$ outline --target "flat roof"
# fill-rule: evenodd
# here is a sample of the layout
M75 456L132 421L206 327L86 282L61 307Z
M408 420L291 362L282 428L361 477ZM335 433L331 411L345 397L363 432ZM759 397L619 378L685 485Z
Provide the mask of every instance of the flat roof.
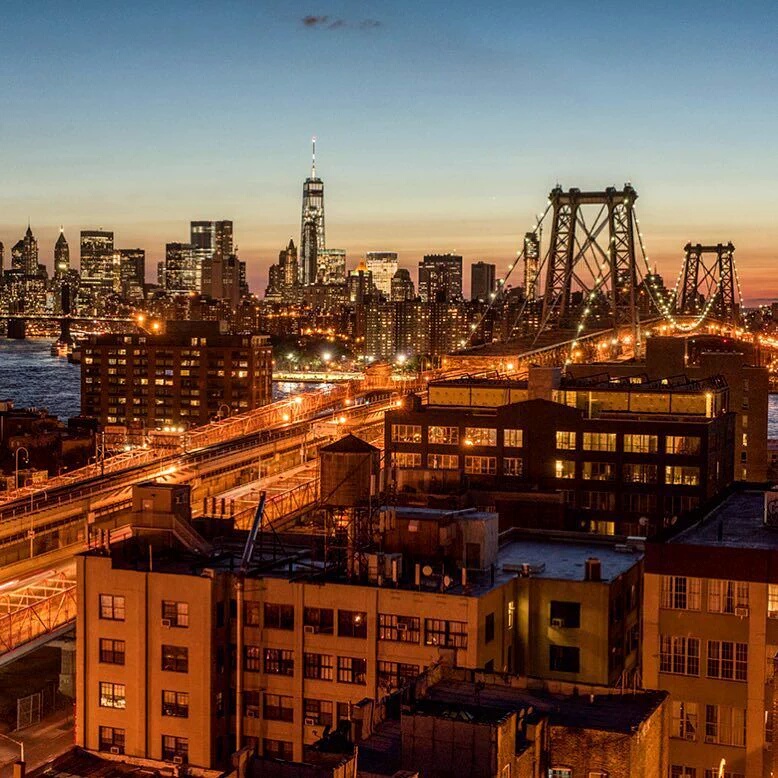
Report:
M505 572L504 565L517 566L528 563L535 571L531 575L536 578L576 581L584 581L585 564L587 559L596 558L601 562L601 571L602 581L607 582L614 580L629 570L642 559L643 553L640 549L628 550L616 550L615 545L609 545L592 542L579 542L571 540L514 540L498 550L498 565L502 568L497 577L498 581L502 578L515 575L515 572Z
M702 520L672 538L668 542L678 544L769 550L778 550L778 528L764 527L764 491L745 490L733 493Z

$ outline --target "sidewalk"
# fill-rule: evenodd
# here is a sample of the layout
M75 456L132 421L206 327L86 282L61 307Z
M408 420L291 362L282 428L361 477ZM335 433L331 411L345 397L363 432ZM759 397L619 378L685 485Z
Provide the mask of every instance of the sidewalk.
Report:
M67 709L56 711L37 724L16 732L4 732L3 735L24 743L26 767L28 773L66 751L74 745L74 734L73 710L70 705ZM4 738L0 736L0 778L11 778L13 771L13 763L19 759L19 748Z

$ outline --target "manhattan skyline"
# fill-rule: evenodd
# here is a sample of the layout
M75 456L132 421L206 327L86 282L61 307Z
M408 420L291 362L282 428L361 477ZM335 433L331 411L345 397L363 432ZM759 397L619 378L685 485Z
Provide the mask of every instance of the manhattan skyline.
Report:
M163 256L165 242L185 239L190 219L234 219L235 237L255 291L265 287L267 268L290 237L299 235L299 189L309 170L309 137L319 137L317 170L327 186L328 244L347 249L350 267L369 250L397 250L403 267L414 267L424 252L457 251L470 261L496 261L501 276L553 185L599 188L631 181L640 196L637 209L651 259L672 287L686 241L733 241L747 303L778 295L772 271L778 229L772 207L778 121L770 91L777 58L769 37L777 11L764 2L734 9L689 2L665 11L658 22L648 12L608 3L589 13L564 3L557 14L540 7L489 2L478 14L465 3L451 3L443 16L434 4L310 3L233 3L215 18L173 2L163 12L141 2L133 13L101 10L97 3L67 4L28 17L21 8L7 10L8 28L17 30L0 54L8 78L6 119L0 126L4 180L0 236L9 251L30 220L48 265L61 223L73 247L78 230L105 226L124 244L144 247L150 260ZM688 49L695 35L708 42ZM724 34L726 57L715 42Z

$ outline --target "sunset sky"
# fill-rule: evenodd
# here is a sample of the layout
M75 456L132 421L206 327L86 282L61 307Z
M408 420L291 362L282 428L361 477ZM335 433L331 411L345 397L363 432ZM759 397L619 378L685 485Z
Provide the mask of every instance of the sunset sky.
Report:
M115 230L117 246L144 246L150 280L167 241L187 240L189 220L233 218L240 257L248 261L253 290L264 289L267 267L290 236L299 241L301 187L310 165L310 136L318 135L318 170L326 185L327 246L345 248L352 267L366 250L398 250L403 264L414 267L424 252L453 251L506 266L554 184L598 189L631 181L639 193L637 208L652 261L673 284L686 241L733 241L746 300L777 298L778 182L778 4L771 2L496 2L265 0L221 2L114 3L33 1L4 5L0 69L0 238L8 253L30 219L48 265L59 223L75 248L79 229L101 226Z

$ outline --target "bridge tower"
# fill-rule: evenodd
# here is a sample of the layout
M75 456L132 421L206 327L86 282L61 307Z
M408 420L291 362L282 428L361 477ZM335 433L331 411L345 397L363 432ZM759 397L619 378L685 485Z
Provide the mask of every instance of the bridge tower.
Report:
M629 183L619 190L612 186L602 191L583 192L575 187L565 192L559 185L550 192L549 201L553 211L542 314L539 333L554 327L567 328L575 325L585 307L591 309L591 320L607 321L615 328L631 324L636 337L639 323L636 301L638 278L636 256L636 227L633 207L638 195ZM601 236L603 232L607 237L607 244Z
M730 242L726 244L707 245L687 243L685 247L685 256L679 295L676 301L676 313L693 316L706 315L726 321L737 322L740 317L740 308L735 295L736 274L734 262L734 245Z

